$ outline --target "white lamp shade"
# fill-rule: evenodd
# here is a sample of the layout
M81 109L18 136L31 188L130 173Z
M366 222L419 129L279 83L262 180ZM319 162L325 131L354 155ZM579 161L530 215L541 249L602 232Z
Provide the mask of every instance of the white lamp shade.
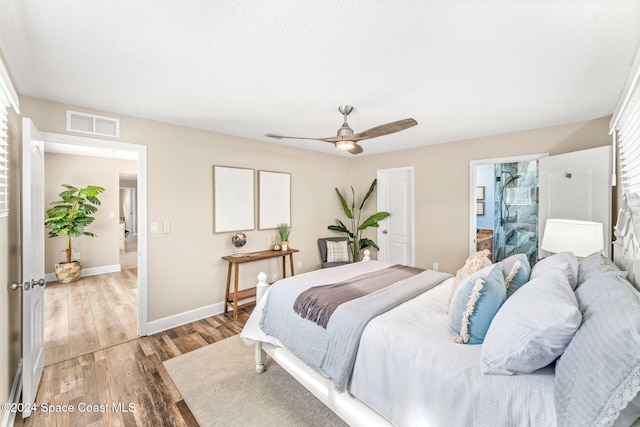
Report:
M603 228L602 223L575 220L561 219L547 219L541 246L541 249L553 253L568 252L572 252L578 257L585 257L593 253L601 251L604 247Z

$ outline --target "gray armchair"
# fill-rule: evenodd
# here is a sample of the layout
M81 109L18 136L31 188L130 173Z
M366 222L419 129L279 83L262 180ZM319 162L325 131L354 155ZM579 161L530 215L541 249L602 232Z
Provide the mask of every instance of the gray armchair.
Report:
M327 262L327 241L348 241L347 237L334 237L330 238L322 238L318 239L318 245L321 257L322 263L322 268L334 267L346 264L350 264L352 261L334 262L330 262L332 263Z

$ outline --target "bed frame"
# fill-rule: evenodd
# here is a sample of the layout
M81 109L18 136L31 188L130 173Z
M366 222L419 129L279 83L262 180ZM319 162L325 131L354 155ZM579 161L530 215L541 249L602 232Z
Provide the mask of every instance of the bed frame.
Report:
M255 346L256 372L260 374L265 371L265 363L267 354L317 398L350 426L365 427L392 427L392 424L372 409L354 397L346 391L341 393L336 391L332 382L315 371L285 348L257 341ZM269 286L266 273L261 272L258 276L256 301L261 299ZM370 261L370 251L364 250L363 262Z

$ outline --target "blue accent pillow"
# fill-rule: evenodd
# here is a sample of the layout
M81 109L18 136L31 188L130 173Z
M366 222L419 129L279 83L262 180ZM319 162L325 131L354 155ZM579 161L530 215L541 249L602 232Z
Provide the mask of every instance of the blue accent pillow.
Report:
M493 264L464 279L457 287L452 298L450 310L449 328L454 336L454 342L466 344L478 344L482 343L493 318L506 298L506 292L501 264Z
M500 262L505 280L506 296L508 299L516 290L529 281L531 271L531 267L528 258L525 254L515 254L501 261Z

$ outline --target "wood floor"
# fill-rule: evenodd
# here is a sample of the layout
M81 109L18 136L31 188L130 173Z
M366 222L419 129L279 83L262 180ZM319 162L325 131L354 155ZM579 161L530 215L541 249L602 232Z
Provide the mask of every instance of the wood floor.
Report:
M18 413L15 426L155 426L199 426L161 362L239 333L253 308L240 310L239 319L234 321L231 314L221 314L153 335L135 339L100 350L94 351L45 367L41 384L36 399L37 411L24 421ZM69 405L75 410L71 413L62 411L63 405ZM53 408L48 414L41 410Z
M45 364L49 365L128 341L137 338L137 269L127 269L120 272L84 277L77 282L66 284L51 282L46 284L44 317L45 351Z

